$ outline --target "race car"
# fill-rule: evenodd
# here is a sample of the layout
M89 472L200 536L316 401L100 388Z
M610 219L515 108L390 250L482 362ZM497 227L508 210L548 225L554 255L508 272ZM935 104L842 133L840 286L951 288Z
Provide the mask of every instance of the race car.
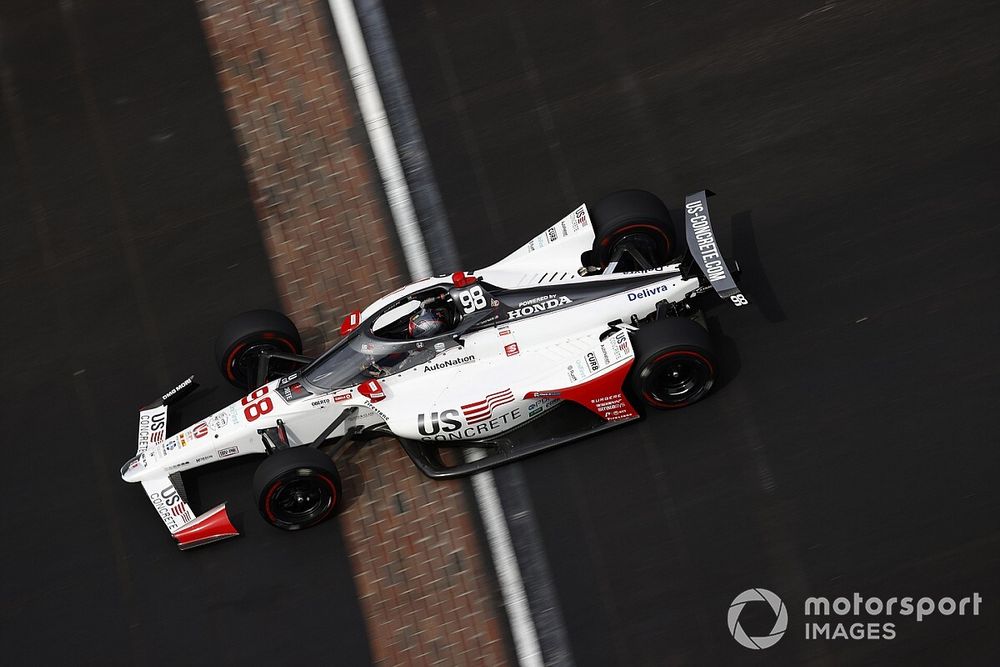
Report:
M474 474L641 418L645 409L680 409L706 396L718 374L718 358L704 320L700 296L711 292L739 307L749 303L716 242L707 205L709 190L687 196L684 208L686 251L679 252L670 211L655 195L638 189L612 193L590 208L585 203L502 260L480 270L422 279L345 316L338 342L318 358L303 357L300 335L287 316L262 309L238 315L222 329L216 343L216 358L223 377L250 392L239 401L168 436L168 409L196 387L191 377L139 412L138 453L120 469L125 482L139 482L181 550L237 535L223 503L197 516L188 502L181 477L183 471L238 456L266 454L254 475L253 486L261 516L271 525L291 531L313 526L335 512L343 492L335 461L349 442L395 437L418 468L431 478L444 479Z

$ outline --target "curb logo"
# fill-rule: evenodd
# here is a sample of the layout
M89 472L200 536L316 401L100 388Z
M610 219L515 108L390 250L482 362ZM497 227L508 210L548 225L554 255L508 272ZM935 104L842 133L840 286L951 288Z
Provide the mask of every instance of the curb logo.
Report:
M763 649L771 647L779 641L787 629L788 621L787 609L782 601L775 593L763 588L748 589L735 597L730 606L727 617L729 630L734 639L741 645L749 649ZM748 636L739 623L739 618L744 606L749 602L765 602L769 604L775 615L776 619L773 627L768 635L755 637Z

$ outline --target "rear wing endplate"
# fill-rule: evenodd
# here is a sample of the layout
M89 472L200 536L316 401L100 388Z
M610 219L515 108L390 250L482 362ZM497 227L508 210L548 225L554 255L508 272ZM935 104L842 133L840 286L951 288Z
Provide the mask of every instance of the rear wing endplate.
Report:
M741 292L735 281L734 275L726 263L717 244L716 237L711 221L707 201L714 193L707 189L687 196L685 202L685 229L689 255L692 261L697 264L705 278L721 298L729 298L735 306L747 305L749 301Z

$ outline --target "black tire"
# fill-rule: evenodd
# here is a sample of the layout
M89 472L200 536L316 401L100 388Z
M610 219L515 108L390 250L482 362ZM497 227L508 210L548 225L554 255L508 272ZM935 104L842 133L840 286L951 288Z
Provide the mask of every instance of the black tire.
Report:
M260 513L268 523L284 530L298 530L310 527L322 521L334 513L340 501L342 490L340 477L332 460L323 452L308 446L300 446L273 453L259 465L253 479L254 490Z
M640 328L633 338L636 355L636 361L631 372L631 386L634 396L650 407L661 409L674 409L684 407L701 399L709 392L716 377L718 367L717 356L707 331L696 322L683 318L670 318L650 323Z
M253 389L249 380L256 372L257 352L267 349L301 354L302 348L301 338L294 324L284 315L274 311L261 309L245 312L228 321L222 328L215 345L215 356L219 370L230 383L243 389ZM275 378L288 368L286 364L272 362Z
M674 226L668 210L661 200L651 193L641 190L622 190L606 196L590 209L595 234L594 257L602 269L607 266L618 244L627 240L635 244L642 252L654 267L666 265L674 255L676 246ZM632 261L623 259L622 270L637 270L638 266L631 266Z

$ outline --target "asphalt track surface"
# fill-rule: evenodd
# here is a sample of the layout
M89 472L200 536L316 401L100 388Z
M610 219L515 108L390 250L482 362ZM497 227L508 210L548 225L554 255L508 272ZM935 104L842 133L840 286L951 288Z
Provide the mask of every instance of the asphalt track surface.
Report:
M193 372L205 387L170 420L186 424L239 398L240 391L220 384L212 357L213 336L227 316L249 309L278 303L243 173L193 2L39 2L33 0L0 7L0 49L4 96L0 112L2 346L4 363L3 421L6 426L0 564L0 643L5 664L288 664L294 659L337 665L369 665L368 642L342 540L335 524L296 535L272 529L258 516L250 488L255 459L200 471L186 480L194 505L203 511L226 499L245 537L185 553L179 552L139 486L122 483L117 468L135 452L137 410Z
M996 664L1000 549L996 407L1000 401L998 334L998 51L992 30L1000 18L997 4L818 2L810 3L392 3L387 9L459 247L469 268L491 262L582 202L623 186L650 188L677 208L687 192L710 186L716 229L743 264L753 309L713 311L726 362L722 386L704 403L519 463L527 476L576 661L580 665L747 664ZM134 452L134 410L192 371L214 386L211 337L229 313L277 302L239 165L194 10L184 3L7 3L0 12L4 96L0 114L4 421L6 427L0 640L11 663L275 663L297 656L350 665L368 662L367 643L338 531L321 529L288 536L262 525L248 496L253 460L206 471L194 481L202 508L228 498L248 537L181 555L137 489L120 482L116 468ZM801 600L850 593L873 595L984 595L983 616L897 620L895 640L809 642L801 638ZM790 631L776 647L755 654L734 644L726 627L726 611L735 594L756 585L774 590L789 604ZM189 421L236 397L237 391L209 387L176 418ZM744 621L751 634L766 633L769 619L757 613Z
M1000 20L997 3L903 2L677 2L441 3L388 3L387 11L462 258L469 269L494 262L580 203L625 186L653 190L679 209L685 194L709 187L720 194L710 202L722 244L742 260L751 308L720 307L711 312L724 354L724 379L711 397L697 405L542 455L522 464L578 665L755 664L997 664L1000 545L996 407L1000 404L1000 315L998 311L1000 52L993 30ZM884 596L984 596L981 616L822 619L827 621L895 621L896 639L806 641L802 604L807 596ZM769 588L789 605L789 633L773 648L753 653L730 639L725 616L734 596L751 587ZM775 618L757 611L743 623L751 635L767 634Z

